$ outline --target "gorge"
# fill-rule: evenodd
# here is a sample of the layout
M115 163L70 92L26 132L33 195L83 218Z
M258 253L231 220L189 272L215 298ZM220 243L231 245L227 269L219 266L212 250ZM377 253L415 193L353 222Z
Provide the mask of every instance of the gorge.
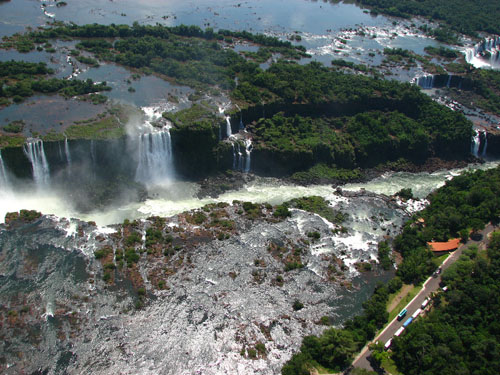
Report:
M446 107L428 93L437 91L475 94L474 100L495 116L495 75L472 67L480 60L495 68L499 38L464 39L463 56L437 63L436 54L403 68L385 63L384 49L424 54L428 45L439 51L445 44L424 30L427 20L378 16L352 3L273 0L234 4L226 0L171 3L92 0L86 3L23 0L0 3L0 112L0 365L2 374L58 374L277 374L300 349L303 337L322 334L329 326L339 328L365 310L379 282L387 285L402 269L413 271L392 248L393 241L432 201L435 191L460 174L498 167L499 133L455 106ZM438 261L420 258L414 262L419 272ZM388 256L382 266L379 243L387 243ZM446 223L459 220L447 211L438 221ZM444 74L438 65L452 65Z

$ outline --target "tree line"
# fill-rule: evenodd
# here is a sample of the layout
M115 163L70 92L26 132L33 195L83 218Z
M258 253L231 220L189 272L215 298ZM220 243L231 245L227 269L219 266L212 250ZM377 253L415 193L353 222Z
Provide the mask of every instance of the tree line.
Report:
M468 374L495 375L500 373L500 325L498 317L500 309L500 292L498 281L500 274L500 232L494 232L486 254L478 252L476 247L466 250L460 259L442 274L443 281L449 288L449 292L434 297L432 310L428 315L409 326L406 334L394 339L392 357L400 371L406 375L433 374Z
M334 371L344 370L350 365L355 355L375 334L376 330L382 327L388 320L387 303L389 294L398 291L404 283L420 283L438 267L425 241L442 240L462 234L467 238L470 230L478 230L490 221L497 221L500 216L500 167L486 171L466 172L454 178L429 196L430 204L406 223L402 232L394 241L395 250L401 253L404 261L399 266L396 276L389 283L377 285L372 297L364 303L362 314L347 321L342 328L329 328L320 337L310 336L304 338L300 351L291 358L281 370L284 375L307 375L312 367L320 365ZM491 265L489 271L484 262L473 267L471 260L459 262L443 275L443 280L452 290L443 306L456 302L446 310L435 314L428 325L418 322L409 329L409 333L395 342L395 360L402 372L406 374L439 373L498 374L499 357L491 355L498 352L498 336L500 330L496 330L500 299L495 296L498 291L496 279L500 276L500 233L492 238L488 252ZM460 344L458 353L452 353L456 342L456 333L460 332L462 326L468 326L460 335L464 340L468 337L467 345ZM386 241L379 244L379 256L383 267L388 265ZM479 285L471 284L469 277L472 271ZM489 360L494 370L482 372ZM443 323L438 330L433 324L436 319ZM455 327L449 336L445 334L453 322ZM478 333L470 334L474 327L480 327ZM424 218L425 225L417 224L419 218ZM477 370L464 373L464 367ZM434 361L440 364L432 371ZM483 323L478 323L485 316L489 316ZM472 364L477 353L477 365ZM494 347L488 344L496 339ZM453 292L457 287L463 292ZM440 371L447 365L447 372ZM472 346L473 352L466 353ZM485 329L491 333L486 334Z

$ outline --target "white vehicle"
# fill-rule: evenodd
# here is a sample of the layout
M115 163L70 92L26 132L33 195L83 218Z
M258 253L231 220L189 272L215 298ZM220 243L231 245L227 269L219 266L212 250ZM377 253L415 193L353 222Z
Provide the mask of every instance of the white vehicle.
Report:
M386 350L391 346L392 342L392 338L388 340L384 346L385 351Z
M421 310L423 309L419 308L413 313L412 318L415 319L416 319L416 317L423 311Z
M404 327L400 327L395 333L394 336L399 337L404 330Z
M424 301L421 306L421 309L424 310L430 301L430 299L428 298L425 300Z

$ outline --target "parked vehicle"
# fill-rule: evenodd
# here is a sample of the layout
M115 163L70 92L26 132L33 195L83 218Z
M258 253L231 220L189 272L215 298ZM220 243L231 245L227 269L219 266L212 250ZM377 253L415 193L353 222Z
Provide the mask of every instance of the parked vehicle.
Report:
M407 312L407 309L405 308L398 314L397 319L399 321L404 320L402 319L406 316Z
M391 347L392 342L392 338L390 339L385 343L384 348L385 350L389 349L390 345Z
M404 327L400 327L395 333L394 336L399 337L404 330L405 329Z
M429 304L430 300L428 297L426 300L425 299L421 306L421 309L424 310L428 304Z
M404 322L403 327L405 328L411 324L413 320L413 318L411 317L409 318Z
M416 319L418 315L423 311L421 310L423 309L419 308L412 314L412 318L415 319Z

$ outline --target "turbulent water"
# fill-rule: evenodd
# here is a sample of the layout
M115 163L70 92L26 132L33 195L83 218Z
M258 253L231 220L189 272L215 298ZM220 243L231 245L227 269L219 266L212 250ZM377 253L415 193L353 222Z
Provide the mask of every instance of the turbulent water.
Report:
M334 187L327 185L300 186L289 184L285 184L278 180L270 178L258 178L239 190L226 192L217 198L210 198L198 199L196 196L199 186L193 183L172 180L167 186L154 186L150 188L149 198L142 202L131 202L114 208L88 213L83 213L76 211L60 192L49 189L34 191L30 190L13 192L5 191L0 192L0 221L4 219L6 213L23 209L35 209L48 214L54 214L61 217L71 217L94 221L101 225L120 223L125 219L145 218L152 215L169 216L188 210L199 208L209 203L224 202L230 203L234 200L276 204L298 197L316 195L328 198L334 193ZM394 173L388 173L367 183L351 184L344 185L343 190L358 191L362 189L375 193L391 195L404 188L411 188L415 196L423 198L435 189L443 185L447 180L460 173L463 169L430 173L419 173L415 174L402 172ZM469 168L475 169L494 168L499 162L488 162L484 164L473 165Z
M71 193L53 183L42 140L30 140L23 149L30 163L33 181L16 180L4 164L0 153L0 223L7 213L31 208L50 215L32 223L12 227L0 226L0 277L1 313L6 317L0 351L0 371L9 374L27 373L156 374L278 374L284 362L299 348L302 336L323 331L317 321L327 315L335 325L358 312L377 281L391 275L358 274L355 263L376 260L377 241L397 233L408 216L427 205L426 196L462 170L443 171L430 174L389 173L366 183L344 185L341 195L331 185L299 186L268 178L257 178L238 190L229 191L216 198L197 199L198 184L176 180L168 124L161 123L161 112L188 107L191 88L170 84L153 75L130 81L130 70L103 62L99 68L88 67L67 56L73 42L57 42L57 53L33 52L25 54L3 50L0 60L43 61L55 69L57 77L106 81L114 90L106 93L111 99L141 107L146 117L129 130L130 151L136 160L135 180L147 186L148 198L142 202L135 199L101 210L83 213L74 207ZM28 26L37 27L50 20L86 23L196 24L200 26L259 32L285 39L298 35L314 60L329 64L333 57L375 66L383 61L382 48L406 48L421 54L426 45L441 45L417 31L409 22L369 15L353 4L278 0L235 4L227 0L216 2L209 0L166 4L151 0L141 2L92 0L59 7L53 2L21 1L0 3L0 35L9 35ZM183 265L169 277L166 290L155 290L147 261L138 265L149 299L143 310L134 310L136 300L130 280L120 280L111 288L102 281L102 266L94 257L94 250L113 243L117 228L109 225L135 219L144 239L150 216L168 217L212 203L243 201L275 204L312 194L326 198L334 209L345 213L344 232L317 215L293 209L291 218L278 222L271 220L245 221L235 212L231 212L239 226L238 231L225 241L207 240L192 248L192 252L180 251L173 259ZM44 134L49 123L70 124L84 117L94 117L103 109L91 104L60 99L36 97L1 110L0 121L6 123L20 118ZM228 138L233 148L233 169L246 173L252 171L252 141L242 132L233 135L229 117L219 131L219 139ZM270 241L304 246L305 268L283 274L283 263L268 251ZM467 61L477 66L496 66L498 58L498 40L488 39L464 51ZM77 167L78 153L66 139L59 150L60 161L69 173ZM397 73L395 78L406 81L417 76L420 87L433 88L435 76L425 75L419 67ZM386 197L408 187L421 200L391 201ZM87 148L91 175L99 163L99 153L93 140ZM265 343L267 354L251 360L247 351L259 342ZM337 280L328 283L328 269L333 261L343 265ZM313 230L321 234L319 241L297 243ZM486 154L486 145L480 150L479 133L472 147L473 155ZM291 305L298 298L306 307L295 312ZM170 219L172 227L182 224L181 216ZM471 168L491 168L498 163L488 163ZM176 103L167 101L167 93L177 97ZM286 279L282 286L276 283L278 274ZM267 265L260 269L255 260L261 260ZM19 321L8 312L19 311ZM202 230L195 226L182 234ZM214 102L227 102L227 98L216 98ZM172 270L163 265L162 271L168 273ZM219 111L223 114L228 102Z
M291 218L277 222L262 220L249 222L233 210L230 217L236 220L238 230L227 240L202 243L190 250L182 250L171 262L183 265L168 278L166 291L153 290L151 283L151 262L144 257L138 268L145 279L146 289L154 296L141 311L129 310L135 301L127 285L119 282L114 288L106 288L101 278L102 268L92 255L95 250L111 243L115 229L94 227L82 222L45 217L33 224L7 229L0 227L0 244L6 258L0 265L3 280L0 293L9 297L10 309L17 309L11 294L23 290L23 305L31 306L25 317L28 329L38 329L42 334L34 346L30 345L32 338L13 335L0 345L10 367L5 373L50 369L50 373L135 374L279 374L283 364L299 346L303 335L319 333L325 327L316 324L322 316L328 316L336 325L351 315L373 288L375 279L383 280L385 276L358 277L353 264L360 260L369 261L375 257L376 243L383 235L395 233L408 215L405 209L379 196L367 195L344 197L332 194L332 204L337 208L349 213L345 234L332 235L333 224L316 215L293 209ZM301 256L306 268L283 274L283 261L268 251L270 242L305 248ZM332 259L336 259L347 267L335 276L336 282L327 281ZM266 355L257 359L248 358L246 352L260 342L265 344ZM301 241L311 230L320 233L321 239L306 246ZM296 312L291 305L297 298L306 307ZM14 360L14 347L25 354L22 360ZM174 218L171 225L182 225L180 218ZM282 275L284 282L276 284L277 275ZM145 221L138 224L138 230L144 231ZM353 285L354 289L347 291L344 285ZM14 328L7 325L4 332Z

